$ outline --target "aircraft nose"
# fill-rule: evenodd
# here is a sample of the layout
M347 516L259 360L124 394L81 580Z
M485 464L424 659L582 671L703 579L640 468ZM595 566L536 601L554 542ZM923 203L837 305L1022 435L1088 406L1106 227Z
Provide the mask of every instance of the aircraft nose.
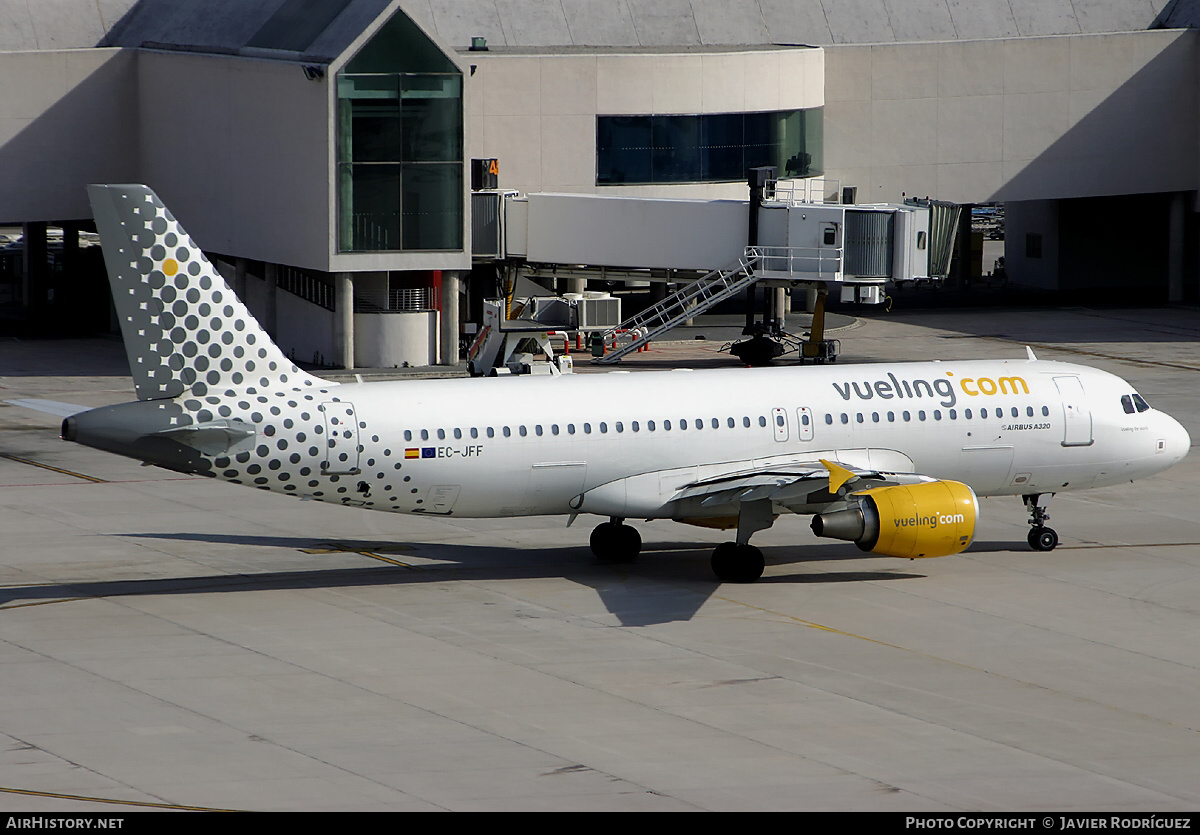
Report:
M1164 430L1166 447L1165 452L1171 459L1173 463L1180 461L1188 454L1191 445L1190 436L1186 429L1176 420L1169 416L1165 416L1166 420Z

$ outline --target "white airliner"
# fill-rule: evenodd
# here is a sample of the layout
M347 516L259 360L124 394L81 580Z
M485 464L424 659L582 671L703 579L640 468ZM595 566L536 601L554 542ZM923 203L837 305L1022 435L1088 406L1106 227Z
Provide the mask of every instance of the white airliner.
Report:
M625 562L637 556L642 542L626 519L663 519L736 530L736 538L715 548L711 565L721 580L747 582L762 576L764 557L748 540L785 511L812 515L815 534L854 542L865 551L905 558L958 554L972 542L979 509L977 496L1022 495L1030 512L1030 546L1050 551L1059 539L1046 525L1045 499L1058 492L1112 485L1161 472L1186 456L1191 440L1179 422L1152 408L1121 378L1088 367L1027 359L563 376L335 384L310 375L285 358L156 196L143 185L109 185L89 189L139 401L76 413L63 421L63 438L168 468L304 498L405 514L486 517L562 514L607 516L590 537L599 558Z

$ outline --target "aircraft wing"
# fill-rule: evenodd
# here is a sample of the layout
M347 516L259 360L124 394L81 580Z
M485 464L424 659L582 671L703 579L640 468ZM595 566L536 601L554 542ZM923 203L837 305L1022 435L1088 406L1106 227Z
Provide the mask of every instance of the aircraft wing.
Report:
M850 492L870 488L933 481L929 477L910 472L891 472L822 458L813 461L740 470L699 480L680 488L669 501L705 509L765 500L795 508L822 506L837 501Z
M22 407L41 412L63 417L68 417L87 410L93 407L82 406L56 401L41 399L26 398L22 399L5 400L8 404Z

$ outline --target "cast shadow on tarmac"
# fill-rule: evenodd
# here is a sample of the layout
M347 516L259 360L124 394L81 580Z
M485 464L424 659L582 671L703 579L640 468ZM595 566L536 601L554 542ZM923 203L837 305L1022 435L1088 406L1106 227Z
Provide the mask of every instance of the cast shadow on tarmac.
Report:
M429 544L411 545L370 540L326 540L304 537L249 536L201 533L129 533L116 536L259 547L288 548L328 555L331 561L350 553L387 561L366 567L270 571L259 574L217 574L161 579L74 582L0 588L0 609L92 598L340 588L511 579L564 578L593 589L609 613L624 626L645 626L690 619L721 586L713 577L708 566L709 545L672 542L648 543L646 557L633 564L599 563L587 548L577 547L538 549ZM926 575L891 571L798 572L763 576L759 584L815 584L920 579ZM767 547L763 548L769 566L798 565L808 562L875 560L874 555L856 553L838 545ZM437 565L403 565L406 555L444 562Z

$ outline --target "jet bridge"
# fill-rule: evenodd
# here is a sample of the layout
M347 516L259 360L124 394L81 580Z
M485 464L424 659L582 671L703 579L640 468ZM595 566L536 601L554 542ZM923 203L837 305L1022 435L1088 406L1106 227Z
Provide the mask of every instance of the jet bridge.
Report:
M778 289L809 285L838 293L842 302L882 303L886 281L936 282L944 278L952 236L930 237L931 221L941 204L858 204L841 201L843 194L837 182L816 178L793 181L768 181L757 207L757 240L747 247L747 224L751 201L606 196L589 194L474 192L477 217L488 219L487 244L475 253L477 259L501 261L518 275L541 276L564 274L574 279L601 278L681 284L676 293L642 313L613 326L604 333L606 342L619 333L635 340L603 361L612 361L720 302L757 285ZM947 251L934 251L934 243Z

